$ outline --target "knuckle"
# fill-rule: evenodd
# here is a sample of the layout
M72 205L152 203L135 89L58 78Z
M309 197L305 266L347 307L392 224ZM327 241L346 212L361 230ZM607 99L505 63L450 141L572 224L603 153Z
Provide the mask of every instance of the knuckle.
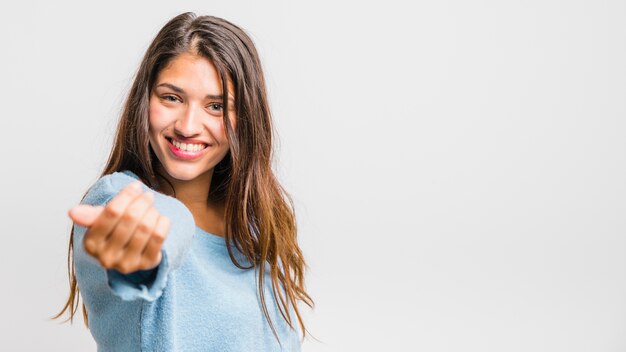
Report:
M123 213L123 209L119 206L111 203L105 207L104 212L108 218L116 218L120 217Z
M94 239L86 239L84 242L84 247L87 253L92 254L92 255L95 254L97 247Z
M152 204L154 199L154 195L150 192L145 192L144 194L143 192L142 201L146 204Z
M138 263L138 267L143 270L144 269L146 268L148 263L147 262L145 258L146 257L142 257L142 259L141 257Z
M87 248L85 248L85 252L90 255L94 257L98 254L97 253Z
M142 233L150 233L151 229L152 231L152 226L146 222L144 221L142 221L138 226L138 230Z
M132 183L130 183L125 187L123 191L124 191L129 194L132 195L138 194L140 191L140 189L136 189Z
M133 271L131 265L127 263L122 263L117 266L119 271L125 274L131 273Z
M160 217L160 215L157 209L153 206L149 208L146 214L146 218L150 219L153 225L157 223L157 222Z
M145 270L146 269L150 269L154 268L158 265L159 261L157 256L157 258L144 256L141 261L141 268Z
M156 244L161 245L164 241L165 236L159 233L155 232L154 232L151 237L151 241L154 241Z
M117 265L112 269L114 269L123 274L127 274L125 267L121 265Z
M130 221L134 220L137 216L136 217L136 212L131 209L128 209L128 210L124 212L122 216L122 220L126 221Z
M151 237L153 238L158 237L163 237L163 231L160 227L156 227L151 233Z
M169 218L165 217L161 217L161 221L160 219L161 224L153 231L153 234L159 237L165 238L166 235L169 230L171 222L170 222Z
M103 266L107 268L113 268L115 265L116 264L114 258L110 255L102 255L104 256L100 256L100 262L102 265Z
M100 258L99 260L101 265L105 268L111 268L112 266L109 260L105 258Z

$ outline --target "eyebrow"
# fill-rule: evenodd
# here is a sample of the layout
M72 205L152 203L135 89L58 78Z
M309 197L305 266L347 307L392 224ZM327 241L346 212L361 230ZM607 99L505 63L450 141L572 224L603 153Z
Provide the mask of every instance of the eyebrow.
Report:
M186 92L181 88L169 83L162 83L156 86L158 87L163 86L171 89L178 93L182 94L186 94ZM205 98L212 99L223 99L223 95L217 95L209 94L205 96ZM229 101L233 102L234 104L234 99L231 97L229 97Z

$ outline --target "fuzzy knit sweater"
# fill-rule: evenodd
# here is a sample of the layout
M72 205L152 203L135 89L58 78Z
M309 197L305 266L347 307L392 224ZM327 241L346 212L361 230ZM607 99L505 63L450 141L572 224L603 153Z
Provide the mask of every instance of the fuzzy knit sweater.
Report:
M301 351L301 334L296 316L291 306L290 313L295 330L291 329L281 314L275 301L268 270L265 277L265 302L280 339L279 345L263 313L257 285L257 274L254 269L239 269L230 259L224 238L207 232L197 227L191 213L183 203L174 198L155 191L142 184L142 190L154 192L154 207L171 221L171 226L162 248L162 260L155 269L123 274L116 270L103 268L96 259L84 251L83 240L87 228L74 224L74 265L79 288L88 313L90 331L97 344L98 352L149 351ZM105 205L127 185L139 178L128 170L103 176L91 187L81 204ZM249 264L233 244L232 249L242 265Z

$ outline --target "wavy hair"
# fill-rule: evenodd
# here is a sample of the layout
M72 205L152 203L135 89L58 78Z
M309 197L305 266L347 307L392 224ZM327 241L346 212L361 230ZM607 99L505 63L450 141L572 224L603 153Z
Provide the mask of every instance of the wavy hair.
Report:
M160 71L179 54L189 52L202 56L214 64L220 76L223 93L228 91L228 80L233 83L235 90L236 131L229 122L227 94L223 94L224 120L230 151L215 167L207 201L219 201L225 203L225 237L230 258L238 268L249 269L253 267L258 274L258 287L264 314L272 329L274 336L280 341L268 312L264 295L264 277L268 263L274 297L282 316L293 330L289 306L293 307L304 338L307 332L297 304L301 300L313 309L315 303L305 290L304 276L307 266L297 242L297 231L293 200L276 179L271 167L273 130L264 77L259 57L251 39L241 28L223 19L212 16L197 16L192 12L185 12L173 18L160 30L147 50L137 71L118 124L113 146L101 176L124 170L132 170L148 187L159 190L159 179L167 181L158 171L158 159L149 144L148 129L148 113L150 93ZM69 298L61 311L50 319L56 319L69 309L71 323L78 308L80 299L73 261L73 226L68 251ZM253 264L247 267L238 262L232 252L232 244ZM85 326L89 327L87 311L83 302L82 307Z

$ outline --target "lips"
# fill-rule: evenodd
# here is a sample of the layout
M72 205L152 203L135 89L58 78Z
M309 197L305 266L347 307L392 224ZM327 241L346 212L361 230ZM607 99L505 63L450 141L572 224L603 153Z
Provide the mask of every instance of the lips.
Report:
M174 140L169 141L178 148L189 152L195 152L203 149L207 147L209 145L202 143L196 144L186 143L182 143L178 141Z
M166 138L168 141L168 147L173 156L180 159L186 160L190 160L200 158L209 148L211 145L203 142L197 143L204 145L204 148L197 150L192 151L184 150L176 146L174 143L178 144L178 140L174 141L170 138Z
M201 144L210 146L211 144L207 142L201 140L193 139L185 139L170 137L166 137L170 142L175 141L179 143L192 144Z

